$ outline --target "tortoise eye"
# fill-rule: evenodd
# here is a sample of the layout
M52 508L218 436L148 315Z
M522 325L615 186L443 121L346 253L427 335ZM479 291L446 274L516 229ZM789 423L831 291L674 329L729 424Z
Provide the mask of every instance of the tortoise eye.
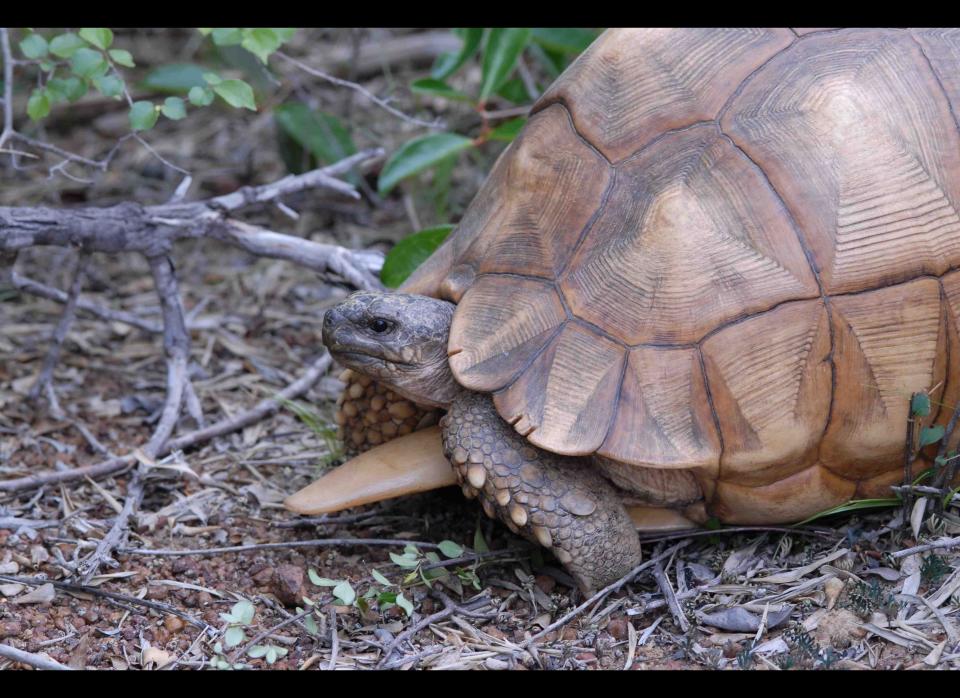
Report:
M369 328L376 333L383 333L387 331L391 328L392 324L391 322L382 318L373 318L369 324Z

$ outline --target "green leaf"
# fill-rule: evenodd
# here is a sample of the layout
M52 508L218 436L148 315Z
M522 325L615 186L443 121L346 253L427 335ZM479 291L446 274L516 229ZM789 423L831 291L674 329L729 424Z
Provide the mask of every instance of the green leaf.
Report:
M164 116L172 120L179 120L185 118L186 114L185 104L182 98L176 97L168 97L165 100L161 110Z
M108 75L98 76L93 78L93 83L97 90L107 97L113 97L118 98L123 94L124 82L118 76L112 75Z
M395 604L397 593L395 592L383 592L377 595L377 600L378 604Z
M913 396L911 403L911 413L915 416L925 417L930 414L931 406L931 402L929 396L924 393L918 393Z
M454 34L461 38L463 42L459 51L441 54L435 62L431 70L431 76L436 79L442 80L456 72L477 50L481 42L484 30L480 28L462 28L453 30Z
M86 43L78 36L74 33L68 32L57 36L52 39L49 44L49 49L52 54L61 58L69 58L78 50L85 47Z
M885 508L894 506L898 506L902 503L900 499L896 498L877 498L873 499L851 500L846 503L820 512L800 522L793 525L800 526L826 516L873 508Z
M473 543L472 547L475 552L480 553L489 551L489 547L478 524L475 530Z
M265 64L266 64L270 55L282 45L283 40L276 30L269 28L253 28L243 30L243 38L241 46L255 55Z
M27 113L30 119L34 121L38 121L48 115L50 111L51 104L49 96L46 90L39 88L35 88L28 99L27 108Z
M245 634L241 627L233 626L228 628L224 636L224 642L227 647L233 647L239 644L245 640Z
M277 106L274 110L274 117L279 127L299 144L311 152L321 164L331 164L357 152L356 147L343 123L334 116L311 110L307 105L297 102L291 102Z
M79 32L80 38L102 50L108 49L113 40L113 34L111 30L107 28L82 28Z
M84 47L76 50L72 55L70 59L71 71L78 76L84 78L91 78L105 74L109 68L109 65L101 52L96 50Z
M396 604L405 611L408 617L412 615L414 609L412 603L408 599L407 600L401 592L396 599Z
M315 635L319 633L319 628L312 614L306 616L302 619L305 627L310 633Z
M268 648L267 646L259 645L255 645L247 651L247 655L252 658L258 658L262 657L267 654Z
M239 108L245 108L251 110L256 111L256 105L252 88L248 83L238 79L229 79L221 82L213 86L213 91L217 94L232 107Z
M384 575L375 569L374 568L371 572L374 579L379 583L383 585L388 587L393 585Z
M531 33L529 29L507 28L495 28L491 30L486 42L483 62L480 95L480 101L485 102L507 79L514 68L519 57L529 40Z
M378 186L378 191L381 196L386 195L402 180L412 176L436 164L448 156L472 146L471 139L453 133L436 133L420 137L407 142L391 155L380 174Z
M334 587L338 585L340 581L328 579L330 578L320 577L314 569L310 568L308 571L308 576L310 580L314 585L324 587Z
M212 30L212 39L216 45L221 46L235 45L240 44L243 39L243 34L239 28L217 28Z
M131 68L135 67L134 59L129 51L121 49L112 49L108 51L109 57L118 64L125 67Z
M343 605L351 606L356 598L356 593L352 586L348 581L341 581L333 590L333 594Z
M411 91L418 94L422 94L456 100L470 100L469 96L453 88L441 80L432 78L424 78L413 81L410 85Z
M410 555L406 554L401 556L391 552L389 555L392 561L399 566L407 569L416 567L419 563L417 559Z
M231 609L231 614L238 619L238 622L248 626L253 620L255 613L255 608L251 602L247 601L238 601Z
M937 425L930 427L926 427L921 430L919 440L919 447L922 448L928 445L938 442L943 436L945 432L945 429L943 425Z
M591 30L579 28L534 28L532 32L532 39L538 44L549 50L570 54L578 54L585 50L596 38L597 34Z
M528 92L524 83L519 77L515 77L506 81L497 91L497 95L515 104L525 104L533 100Z
M31 33L20 42L19 47L24 56L29 59L39 59L45 57L48 53L49 48L48 43L43 37L35 33Z
M129 112L129 119L132 129L136 131L148 130L156 124L158 117L158 112L153 102L142 100L133 103Z
M198 65L187 63L177 63L161 66L150 70L140 84L141 89L168 94L180 95L188 93L194 87L204 87L208 84L205 78L205 70Z
M213 92L210 88L196 86L191 88L188 94L189 101L196 106L207 106L213 102L215 96Z
M39 64L42 71L46 72L50 72L55 68L55 64L48 60L42 60ZM2 86L2 81L0 81L0 86Z
M223 80L215 73L209 72L205 72L202 76L204 81L210 86L214 86L220 84Z
M461 546L450 540L443 540L438 545L440 552L446 557L452 559L460 557L463 555L464 550Z
M381 280L388 288L396 288L432 254L444 241L454 226L450 225L442 225L432 228L422 230L407 237L400 241L387 255L381 270Z
M520 117L504 122L489 132L487 139L510 142L515 138L525 125L527 120L525 117Z

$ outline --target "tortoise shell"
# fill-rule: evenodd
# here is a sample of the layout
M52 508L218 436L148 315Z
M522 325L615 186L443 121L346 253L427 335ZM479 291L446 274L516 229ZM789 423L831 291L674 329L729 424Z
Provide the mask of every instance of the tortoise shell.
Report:
M451 369L466 388L492 393L500 415L538 447L563 454L592 454L633 466L693 471L712 513L728 521L761 522L797 519L856 497L883 496L902 475L910 396L928 390L935 408L924 424L945 423L960 394L958 319L960 306L960 191L960 32L884 30L624 29L605 32L536 103L527 126L501 157L455 232L404 288L458 302L449 342Z

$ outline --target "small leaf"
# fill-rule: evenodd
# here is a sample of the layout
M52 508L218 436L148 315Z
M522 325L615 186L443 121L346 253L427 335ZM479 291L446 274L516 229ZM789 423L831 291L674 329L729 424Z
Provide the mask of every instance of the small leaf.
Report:
M185 118L186 112L184 101L180 98L176 97L167 97L161 110L161 112L168 118L172 120L179 120Z
M262 657L266 654L268 650L268 646L259 645L255 645L247 651L247 655L252 658L258 658Z
M461 38L463 42L459 51L441 54L437 59L431 71L431 76L436 79L442 80L456 72L477 50L481 42L484 30L480 28L462 28L453 30L453 33Z
M526 104L532 100L524 82L518 76L508 80L497 89L496 94L501 97L514 104Z
M569 54L578 54L585 50L597 37L596 33L587 29L573 28L536 28L532 30L532 40L547 49Z
M93 80L94 87L107 97L120 97L123 93L124 82L119 77L112 75L96 76Z
M208 85L213 86L221 83L222 79L215 73L209 72L205 72L202 77Z
M40 35L35 33L31 33L20 42L19 47L24 56L29 59L39 59L45 57L48 53L49 46L46 40Z
M393 586L391 582L381 573L374 568L371 572L372 575L377 582L385 586Z
M384 603L394 604L396 600L397 594L396 592L381 592L377 597L378 604L386 604Z
M304 625L310 633L315 635L319 633L319 629L317 624L312 614L304 617L303 620Z
M49 97L46 90L35 87L28 100L27 107L27 113L30 119L34 121L38 121L49 114L51 105Z
M342 604L347 606L352 605L357 596L355 591L348 581L343 581L333 588L333 594Z
M122 49L112 49L108 51L109 57L118 64L125 67L131 68L135 67L134 59L129 51Z
M92 78L106 73L109 68L108 64L102 53L93 49L83 47L77 50L73 53L70 59L71 69L73 73L82 78Z
M74 76L70 76L66 78L54 78L48 81L46 88L52 102L56 102L64 100L75 102L86 94L88 89L86 82Z
M243 38L241 30L237 28L217 28L212 30L212 38L215 44L219 46L227 46L240 44Z
M308 571L308 576L310 580L314 585L324 587L334 587L341 583L340 581L318 576L317 572L311 568Z
M492 140L512 142L525 125L527 120L523 117L519 117L505 122L490 131L486 138Z
M478 524L475 530L472 548L478 553L489 551L489 547Z
M407 237L399 242L387 255L381 270L381 280L388 288L396 288L406 280L445 240L454 226L450 225L442 225L432 228L422 230Z
M472 141L466 137L450 133L436 133L420 137L407 142L391 155L380 174L378 186L378 191L381 196L386 195L402 180L412 176L438 163L448 156L472 146Z
M425 553L425 557L429 562L434 563L440 563L440 557L436 552L430 551Z
M931 402L929 396L925 393L916 393L913 397L911 403L911 413L915 416L925 417L929 415L931 408Z
M164 65L150 70L140 84L142 89L169 94L184 94L196 87L206 87L205 70L198 65L186 63Z
M405 611L408 617L412 615L414 609L412 603L408 599L407 600L401 592L396 599L396 604Z
M506 80L512 72L521 53L528 42L531 34L530 29L508 28L493 28L490 32L485 46L480 95L480 101L485 102Z
M238 626L231 626L226 632L224 636L224 640L226 647L233 647L239 644L245 640L245 632Z
M190 90L188 96L189 101L196 106L207 106L212 103L215 96L211 88L194 86Z
M129 114L129 119L132 129L136 131L144 130L148 130L156 124L158 117L158 112L152 102L144 100L135 102L130 109Z
M306 104L291 102L277 106L274 110L274 117L280 128L300 145L310 151L320 163L330 164L356 153L356 148L346 127L335 116L311 110Z
M107 28L81 28L78 35L84 40L102 50L108 49L113 40L113 34L111 30Z
M268 664L273 664L277 658L277 654L276 647L270 646L268 649L265 657Z
M242 80L234 79L229 79L221 82L213 86L213 91L217 94L232 107L239 108L245 108L251 110L256 111L256 105L253 92L251 86Z
M408 569L416 567L419 563L416 559L408 555L401 556L391 552L389 555L392 561L399 566L403 568Z
M456 100L470 100L469 96L453 88L441 80L432 78L424 78L413 81L410 85L411 92L446 98Z
M231 609L232 615L241 623L248 626L253 620L255 613L255 608L251 602L243 600L236 603Z
M276 30L268 28L243 29L243 38L241 44L243 48L251 52L265 64L268 62L268 57L282 45L283 41Z
M937 425L930 427L926 427L921 430L919 440L919 447L922 448L928 445L938 442L943 436L945 432L945 429L943 425Z
M86 43L78 36L74 33L68 32L57 36L52 39L49 44L49 51L60 58L69 58L78 50L85 47Z
M440 552L446 557L452 559L462 557L464 550L461 546L450 540L443 540L438 545Z

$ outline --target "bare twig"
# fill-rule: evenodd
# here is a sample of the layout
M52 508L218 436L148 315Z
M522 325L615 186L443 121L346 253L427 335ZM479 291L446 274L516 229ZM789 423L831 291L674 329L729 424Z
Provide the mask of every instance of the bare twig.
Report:
M335 611L332 607L329 612L329 621L331 632L331 657L328 666L329 671L335 670L339 646L337 615Z
M274 55L288 62L307 73L338 86L345 87L357 91L378 106L395 116L409 123L433 129L440 129L445 128L445 124L439 119L429 122L407 115L388 104L374 95L361 85L350 81L335 77L319 70L313 68L283 53L278 51Z
M616 591L632 580L641 572L651 567L661 560L669 557L690 543L690 540L683 540L658 555L639 565L618 580L605 587L559 619L525 641L520 646L525 649L548 633L565 625L581 614L590 606L602 599L609 594Z
M3 60L4 68L4 83L3 100L4 104L3 121L3 128L0 134L0 148L4 145L13 133L13 59L9 39L9 29L0 27L0 54Z
M298 622L305 617L313 613L314 609L311 607L295 615L291 616L277 624L261 632L243 646L235 651L229 661L232 664L238 662L240 658L244 656L248 650L264 639L286 626Z
M685 633L689 630L689 623L678 603L677 598L668 578L663 568L662 563L658 560L654 566L653 575L657 582L660 589L664 596L670 611L681 630Z
M0 656L11 660L31 666L38 669L49 670L63 670L72 671L71 667L63 665L47 657L17 649L7 644L0 643Z
M60 351L73 320L82 284L90 258L87 253L80 251L77 257L76 267L67 300L56 328L39 376L28 393L28 399L35 400L49 384L52 390L52 376L59 357Z
M158 455L164 455L173 450L183 450L217 437L243 428L263 419L280 409L284 402L294 399L309 390L326 371L332 361L328 353L324 352L299 379L272 398L267 398L248 410L199 430L171 440ZM136 455L130 454L115 457L94 465L77 468L71 470L43 473L0 482L0 491L18 491L86 477L101 477L124 470L136 463Z
M439 549L438 544L428 542L398 539L331 538L271 543L253 544L236 546L178 550L174 549L149 549L133 548L121 549L116 552L123 554L171 557L193 555L203 556L271 549L332 547L341 546L394 546L413 545L429 549Z
M960 537L953 537L939 540L928 544L920 545L894 552L890 554L892 558L897 559L905 557L914 554L931 550L949 548L960 546Z

